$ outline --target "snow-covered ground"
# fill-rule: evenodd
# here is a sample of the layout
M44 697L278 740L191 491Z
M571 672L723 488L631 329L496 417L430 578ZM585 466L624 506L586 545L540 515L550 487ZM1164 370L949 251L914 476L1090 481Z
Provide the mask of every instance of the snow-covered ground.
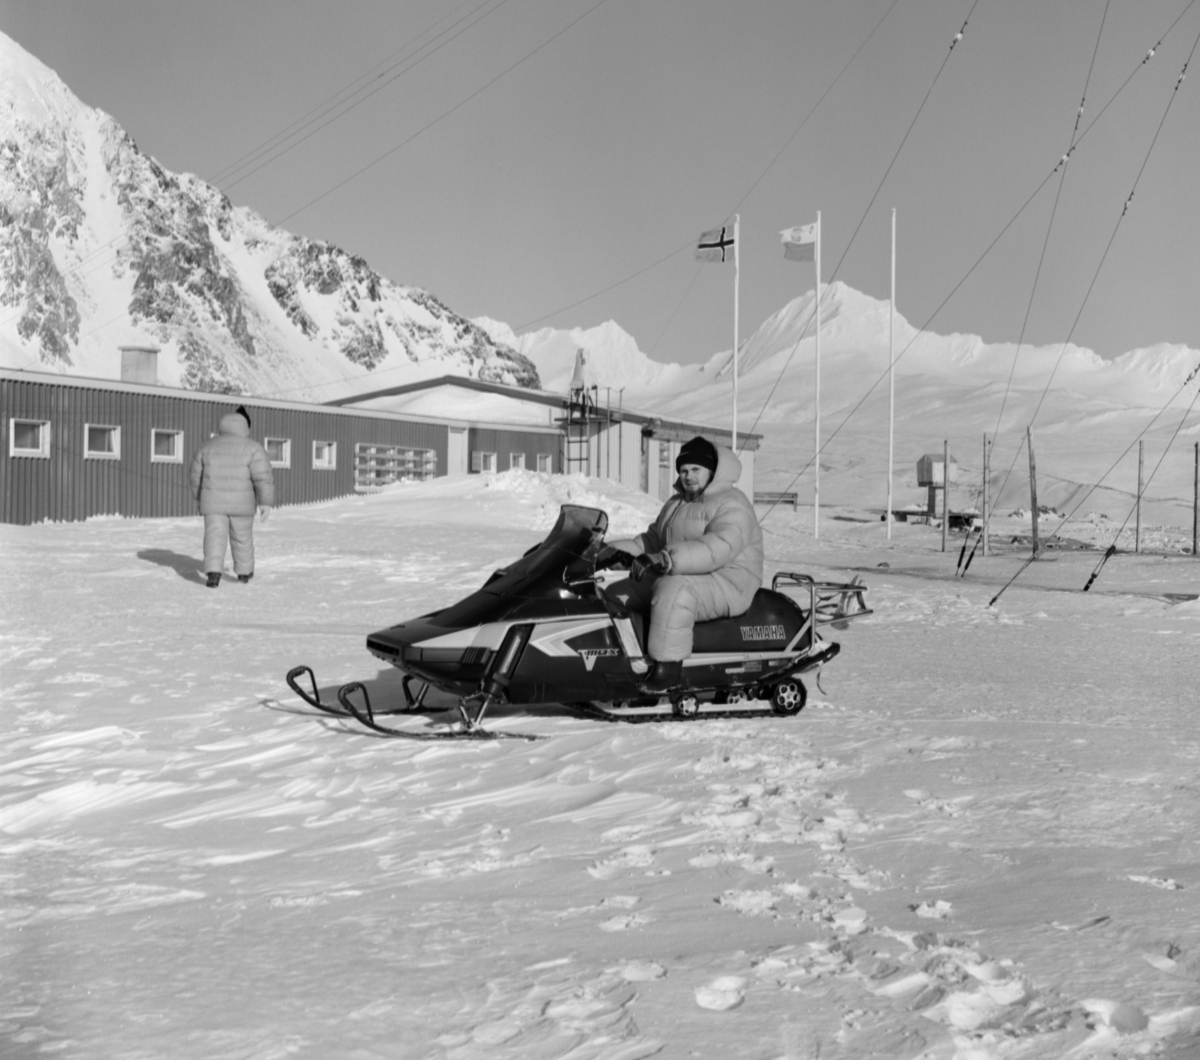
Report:
M654 504L608 484L514 472L492 479L446 480L277 513L257 529L258 569L253 583L202 587L198 518L0 527L0 647L4 692L0 782L0 1056L210 1060L283 1058L805 1058L1192 1058L1200 1057L1200 563L1178 552L1113 558L1090 594L1078 593L1099 553L1067 550L1029 569L993 608L987 602L1025 558L1009 541L958 581L935 528L900 524L889 544L875 515L848 507L830 509L816 544L809 512L775 509L765 521L769 567L867 579L876 614L855 622L800 717L613 725L562 710L497 709L493 724L543 740L429 744L383 739L307 709L282 682L295 663L311 664L325 690L361 678L378 704L399 695L399 678L364 651L366 633L457 599L542 536L563 500L606 507L618 534L641 526ZM413 730L449 723L436 711Z

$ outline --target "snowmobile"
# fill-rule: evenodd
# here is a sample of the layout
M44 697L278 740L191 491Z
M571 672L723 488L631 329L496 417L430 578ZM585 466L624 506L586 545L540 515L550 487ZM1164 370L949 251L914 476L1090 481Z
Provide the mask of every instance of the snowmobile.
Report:
M420 714L431 687L457 698L461 725L449 731L413 732L382 724L361 682L341 686L336 705L322 701L311 669L301 664L287 674L287 684L308 704L326 712L351 717L379 734L417 739L514 736L482 728L485 712L495 703L529 706L563 704L612 720L639 721L759 714L796 715L808 701L802 675L818 669L839 655L840 644L822 639L818 627L845 628L849 620L869 614L864 583L821 583L802 573L776 573L770 590L759 588L747 613L695 624L693 654L684 662L682 682L666 696L646 695L639 686L651 666L645 652L647 617L627 609L605 589L623 576L621 554L601 559L609 517L601 510L565 504L548 536L510 565L494 572L479 589L454 605L369 634L367 651L402 671L405 707L390 714Z

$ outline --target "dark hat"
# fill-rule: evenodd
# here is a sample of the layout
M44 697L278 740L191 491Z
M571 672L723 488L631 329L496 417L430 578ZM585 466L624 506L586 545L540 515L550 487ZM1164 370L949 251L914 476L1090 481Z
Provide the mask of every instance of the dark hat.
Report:
M239 405L235 411L238 414L244 418L248 427L251 426L251 421L250 416L244 405Z
M678 473L684 464L690 464L703 467L714 473L718 464L718 454L714 444L702 437L697 436L681 446L675 465Z

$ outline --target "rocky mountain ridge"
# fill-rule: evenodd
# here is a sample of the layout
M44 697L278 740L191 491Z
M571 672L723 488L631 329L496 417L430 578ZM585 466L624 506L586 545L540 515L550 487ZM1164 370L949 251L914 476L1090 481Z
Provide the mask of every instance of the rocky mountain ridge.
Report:
M80 102L56 74L0 33L0 365L104 377L118 376L120 345L157 345L160 382L190 389L322 400L430 376L457 374L524 387L540 385L534 364L420 288L396 284L373 271L365 260L330 244L299 237L275 227L192 174L173 174L143 153L113 118Z

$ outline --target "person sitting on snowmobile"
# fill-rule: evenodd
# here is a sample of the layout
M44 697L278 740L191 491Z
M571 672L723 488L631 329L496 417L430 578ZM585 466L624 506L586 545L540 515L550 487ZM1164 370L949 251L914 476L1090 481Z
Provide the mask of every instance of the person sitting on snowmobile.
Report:
M739 615L748 610L762 582L764 555L762 534L751 502L737 486L742 465L733 451L697 436L683 445L676 460L677 492L666 502L654 523L638 537L609 543L598 558L603 562L623 552L632 558L631 577L615 584L606 591L628 608L651 614L647 647L651 669L639 686L647 693L664 693L682 685L682 661L692 653L694 622Z

